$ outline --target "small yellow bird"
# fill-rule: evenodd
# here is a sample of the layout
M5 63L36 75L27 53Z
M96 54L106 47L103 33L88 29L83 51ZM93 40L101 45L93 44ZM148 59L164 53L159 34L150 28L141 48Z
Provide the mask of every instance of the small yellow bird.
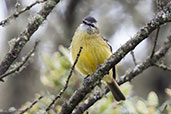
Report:
M88 75L92 75L97 69L97 67L101 64L103 64L105 60L111 56L112 52L111 47L108 43L107 40L104 39L100 33L98 28L97 27L97 23L96 19L90 16L86 17L85 17L80 25L77 29L72 39L71 46L71 50L73 62L75 60L80 49L80 47L83 47L82 51L79 57L78 61L76 65L76 69L82 74L86 76ZM119 88L119 87L115 80L115 66L108 72L110 73L103 78L103 79L107 84L114 97L117 101L124 100L125 100L125 97Z

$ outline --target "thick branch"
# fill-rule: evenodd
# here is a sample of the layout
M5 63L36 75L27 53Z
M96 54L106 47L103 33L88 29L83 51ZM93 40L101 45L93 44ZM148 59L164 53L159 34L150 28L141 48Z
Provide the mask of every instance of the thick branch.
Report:
M165 41L164 45L153 55L153 58L149 57L143 62L137 65L136 65L134 69L125 73L125 75L121 76L121 78L116 82L120 85L126 82L131 80L137 76L148 68L152 66L163 57L171 46L171 36L168 37L169 40ZM103 93L102 91L97 91L94 95L94 96L89 97L86 102L82 104L78 107L77 108L74 113L71 114L81 114L89 108L96 102L101 99L104 95L108 93L109 91L108 87L106 86Z
M137 65L137 61L136 60L134 51L133 50L129 53L133 56L132 57L135 67Z
M108 73L108 71L120 61L125 55L136 47L139 43L145 39L159 26L167 22L171 22L171 5L168 6L170 7L168 7L162 11L157 14L155 18L148 23L147 23L145 27L141 28L137 33L131 40L127 41L127 43L122 46L108 59L105 62L100 68L98 68L96 72L82 85L81 86L71 97L68 102L65 102L62 107L60 114L70 114L81 101L96 85L104 76L104 75Z
M43 8L40 11L37 16L35 16L33 20L28 24L26 29L21 33L15 41L14 45L13 46L5 56L1 63L0 64L0 75L4 74L8 69L13 62L18 56L24 46L30 39L30 38L33 34L39 27L47 17L59 1L60 0L48 0L45 4Z

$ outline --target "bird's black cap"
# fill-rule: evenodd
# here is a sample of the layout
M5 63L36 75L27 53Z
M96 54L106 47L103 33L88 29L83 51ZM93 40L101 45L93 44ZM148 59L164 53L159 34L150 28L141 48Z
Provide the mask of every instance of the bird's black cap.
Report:
M85 21L89 23L96 23L97 22L95 18L90 16L86 17L83 19L83 23Z

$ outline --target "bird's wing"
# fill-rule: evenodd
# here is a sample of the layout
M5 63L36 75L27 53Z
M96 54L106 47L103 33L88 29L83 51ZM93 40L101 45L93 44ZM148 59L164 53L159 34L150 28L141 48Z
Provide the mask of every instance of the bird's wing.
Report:
M107 44L110 48L111 53L112 51L112 47L108 41L108 40L103 37L103 39ZM113 74L113 78L116 79L116 73L115 66L112 67Z
M106 40L103 36L103 39L107 44L110 48L111 53L112 52L112 48L110 44L107 39Z

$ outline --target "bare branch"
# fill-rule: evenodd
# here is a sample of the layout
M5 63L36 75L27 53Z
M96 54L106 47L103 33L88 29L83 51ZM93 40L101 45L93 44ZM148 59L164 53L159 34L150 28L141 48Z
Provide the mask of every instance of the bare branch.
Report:
M37 4L39 4L44 2L47 0L38 0L36 1L30 5L26 7L19 11L18 10L10 16L4 20L0 22L0 26L4 26L3 27L10 23L10 22L12 19L16 19L19 15L27 11L28 10L29 10L34 6ZM18 9L18 8L17 7L17 9Z
M156 64L153 65L164 70L171 71L171 68L163 64L154 63Z
M50 110L51 106L56 102L58 98L60 98L65 91L68 87L69 81L71 77L76 64L77 64L79 58L82 50L83 48L84 47L80 47L80 49L74 62L73 66L71 68L70 72L68 76L64 87L58 94L48 107L47 106L46 112Z
M72 95L68 102L65 102L62 107L60 114L70 114L75 108L84 98L97 84L108 72L109 70L119 62L120 62L123 57L132 50L142 41L148 37L157 27L167 22L171 22L171 6L170 4L167 8L157 14L155 18L148 23L147 23L145 27L141 28L134 37L128 41L122 46L113 54L112 54L110 58L106 60L102 66L98 68L96 72L91 76L90 77L87 81L83 83L79 89ZM124 79L123 81L125 81Z
M4 82L4 78L14 73L19 72L23 69L24 64L28 61L35 51L38 44L38 42L37 40L32 50L24 57L23 56L23 60L22 61L17 63L18 64L15 63L16 66L10 70L8 71L4 74L0 76L0 81Z
M157 28L156 37L155 38L153 47L152 52L150 57L152 58L155 52L155 50L157 43L159 33L160 29L160 27Z
M46 19L47 17L56 5L60 0L50 0L46 1L46 2L44 6L37 15L37 16L34 17L31 22L29 22L28 26L26 28L18 37L15 42L13 46L5 56L0 64L0 75L4 74L8 69L13 62L18 56L22 49L25 45L30 39L30 38L33 34Z
M153 58L149 57L143 62L135 66L136 67L132 70L127 72L122 76L121 76L117 82L120 85L126 82L131 80L137 76L148 68L154 65L157 61L164 56L171 46L171 35L168 39L168 41L165 41L164 45L159 49L159 51L154 54ZM99 100L106 94L110 91L107 86L106 86L103 91L99 91L95 92L93 96L89 97L86 102L82 103L81 105L76 108L75 112L71 113L74 114L81 114L87 110L89 108L96 102Z
M19 114L23 114L29 110L36 104L44 97L42 96L41 96L36 100L31 104L31 105L20 112Z

